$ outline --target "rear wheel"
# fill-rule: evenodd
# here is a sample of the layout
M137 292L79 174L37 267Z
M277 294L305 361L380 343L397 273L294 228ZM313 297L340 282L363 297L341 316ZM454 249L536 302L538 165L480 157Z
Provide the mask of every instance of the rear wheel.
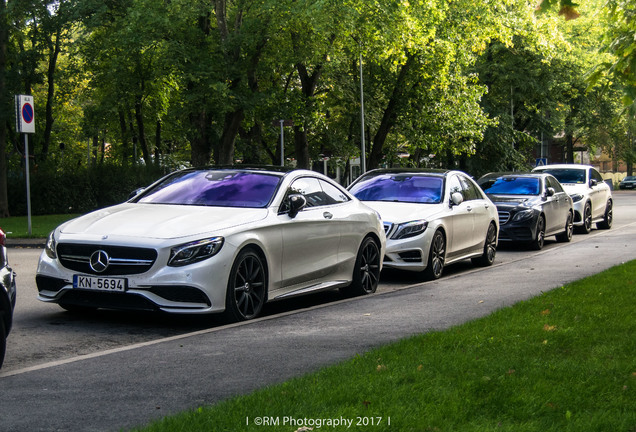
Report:
M361 245L357 256L351 283L344 291L354 295L363 295L370 294L375 292L379 283L381 258L380 249L375 241L370 237L366 237Z
M613 221L613 209L612 200L608 200L606 207L606 208L603 221L597 223L597 228L602 229L610 229L612 225Z
M440 278L442 274L445 262L446 246L446 242L444 234L439 230L433 235L428 258L427 266L423 273L424 277L428 280L434 280Z
M570 242L572 238L573 232L573 217L571 212L569 212L567 218L564 232L561 233L556 235L556 237L557 241L562 242Z
M472 259L473 264L485 267L493 264L495 259L496 254L497 240L497 230L495 225L491 223L488 229L487 234L484 245L484 250L482 255L476 258Z
M233 264L228 281L226 297L226 309L225 313L227 318L232 321L242 321L252 319L259 315L265 302L267 285L267 274L263 259L255 250L247 248L241 251Z

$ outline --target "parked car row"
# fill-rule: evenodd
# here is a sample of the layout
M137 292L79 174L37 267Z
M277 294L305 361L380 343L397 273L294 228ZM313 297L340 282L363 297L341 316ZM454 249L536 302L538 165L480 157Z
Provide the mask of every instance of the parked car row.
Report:
M195 168L174 172L141 191L125 203L86 214L59 226L50 235L38 265L36 280L40 301L55 303L70 311L106 308L159 311L186 314L224 313L229 320L237 321L257 318L266 302L324 290L337 289L357 295L376 292L382 267L421 273L427 279L439 279L445 266L466 258L481 266L493 265L499 240L525 243L540 250L547 236L556 235L560 241L570 241L575 226L590 227L592 221L609 228L612 216L611 195L596 178L596 171L588 167L571 166L537 169L535 173L488 175L478 183L460 170L381 169L367 172L346 189L325 176L312 171L257 167ZM575 169L583 180L566 178L567 169Z
M499 241L525 244L534 249L541 249L547 236L555 236L558 241L570 242L574 231L587 234L595 222L598 228L609 229L613 222L612 191L593 167L582 165L551 165L536 168L530 173L490 173L476 181L460 170L380 169L365 173L346 189L324 175L311 171L264 167L191 168L172 173L147 188L136 192L127 202L84 215L59 226L49 236L39 260L36 277L39 300L57 304L70 311L86 311L101 308L158 311L183 314L223 313L232 322L258 317L266 302L335 288L355 296L376 292L383 267L420 273L428 280L440 278L446 265L469 258L478 266L493 265ZM8 263L4 232L0 233L0 361L2 366L16 300L15 274Z

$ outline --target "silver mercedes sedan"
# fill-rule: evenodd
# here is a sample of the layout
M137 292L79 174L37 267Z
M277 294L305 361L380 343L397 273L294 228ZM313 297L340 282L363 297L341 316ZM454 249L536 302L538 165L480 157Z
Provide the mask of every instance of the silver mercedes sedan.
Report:
M352 194L380 213L386 230L387 244L384 267L421 272L426 279L438 279L446 265L465 259L472 259L473 263L484 266L492 265L495 259L499 228L497 208L470 177L461 171L447 170L389 169L371 170L357 179L348 189Z
M101 308L161 311L186 314L223 313L232 321L250 319L259 316L265 302L312 292L337 288L355 294L373 293L377 288L385 247L385 235L379 215L327 177L313 171L233 167L225 168L186 169L164 177L125 203L93 212L65 223L53 231L40 258L36 278L40 301L56 303L69 311Z

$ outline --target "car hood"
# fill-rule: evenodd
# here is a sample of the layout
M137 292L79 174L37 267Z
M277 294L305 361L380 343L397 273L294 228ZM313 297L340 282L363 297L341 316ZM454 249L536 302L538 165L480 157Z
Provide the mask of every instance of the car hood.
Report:
M72 220L61 226L60 230L62 234L94 236L116 236L159 239L168 239L184 237L207 233L214 233L226 229L264 219L268 213L267 209L211 207L130 203L126 203L96 211Z
M395 202L373 201L364 201L365 204L380 214L383 221L393 223L401 223L415 220L424 219L428 220L433 219L443 212L445 208L447 209L449 205L439 204L431 204L411 203Z
M529 206L533 205L537 200L538 202L538 197L530 196L508 195L494 195L488 194L488 196L492 202L496 205L515 206L520 205Z

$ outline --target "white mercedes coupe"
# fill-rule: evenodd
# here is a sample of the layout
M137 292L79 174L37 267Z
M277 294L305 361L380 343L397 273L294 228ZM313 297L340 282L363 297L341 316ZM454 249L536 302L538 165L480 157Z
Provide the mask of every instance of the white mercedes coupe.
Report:
M387 237L386 253L384 260L384 267L421 272L426 279L436 279L440 277L445 266L460 260L471 259L475 265L491 266L495 259L499 228L497 208L470 177L460 171L446 170L390 169L371 170L357 179L348 189L351 193L366 204L379 212L383 220Z
M101 308L158 311L187 314L225 313L228 320L237 321L258 317L265 302L312 292L338 288L353 294L372 294L377 288L385 247L385 235L379 215L327 177L309 170L288 170L269 167L213 167L178 171L161 179L125 203L98 210L62 224L51 233L39 261L36 278L40 301L56 303L69 311Z

